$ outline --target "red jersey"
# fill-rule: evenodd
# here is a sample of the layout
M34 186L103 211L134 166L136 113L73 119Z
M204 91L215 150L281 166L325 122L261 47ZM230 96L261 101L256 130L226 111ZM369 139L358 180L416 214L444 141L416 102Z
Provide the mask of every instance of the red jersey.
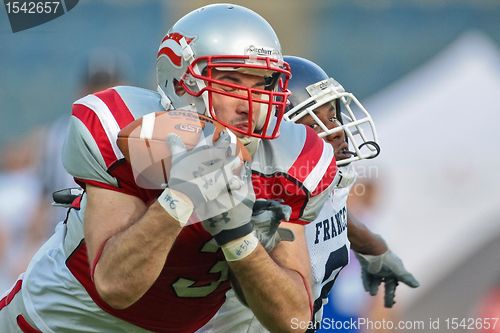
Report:
M91 277L82 225L85 206L78 212L79 222L68 219L67 226L71 237L65 238L65 247L70 249L66 265L97 305L111 315L145 329L157 332L192 332L203 326L217 311L224 302L226 292L230 287L227 277L228 267L223 255L212 238L199 223L183 228L172 247L160 276L151 287L136 303L123 310L113 309L100 298ZM159 95L155 92L133 87L115 87L85 97L74 103L69 133L63 154L64 167L84 187L88 184L133 195L149 205L161 192L140 188L135 182L131 167L115 144L119 130L139 117L162 109ZM252 180L257 198L278 199L292 207L291 221L303 224L312 221L320 211L323 202L327 199L336 170L336 165L332 148L317 136L311 128L291 123L284 123L280 129L281 136L274 140L262 141L253 157L252 168Z

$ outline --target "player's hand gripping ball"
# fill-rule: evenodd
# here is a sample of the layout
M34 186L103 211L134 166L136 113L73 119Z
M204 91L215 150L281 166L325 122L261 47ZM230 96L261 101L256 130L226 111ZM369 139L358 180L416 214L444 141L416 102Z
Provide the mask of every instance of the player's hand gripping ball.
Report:
M219 138L222 132L229 130L215 120L192 111L178 110L172 110L151 113L137 119L122 129L118 134L117 143L126 160L130 163L137 185L146 189L164 189L168 181L172 159L172 153L167 142L167 137L172 134L178 135L187 150L206 145L213 145ZM251 161L251 156L242 143L236 139L236 144L230 146L229 154L238 155L242 161Z

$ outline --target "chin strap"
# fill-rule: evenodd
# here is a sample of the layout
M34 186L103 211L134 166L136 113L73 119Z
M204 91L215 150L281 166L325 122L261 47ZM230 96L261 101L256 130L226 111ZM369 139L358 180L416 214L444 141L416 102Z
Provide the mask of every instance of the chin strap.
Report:
M355 182L357 178L357 174L354 168L351 164L350 164L343 166L339 166L337 169L337 173L334 180L335 183L337 188L345 188L350 186Z
M260 103L260 109L259 116L256 122L256 125L255 130L262 130L264 126L268 111L268 105L264 103ZM264 100L269 101L269 96L265 94L261 94L261 99ZM271 107L271 111L268 112L273 112L275 107Z
M157 92L159 93L161 97L160 102L164 109L166 110L170 110L172 107L172 103L171 101L158 84L157 88Z

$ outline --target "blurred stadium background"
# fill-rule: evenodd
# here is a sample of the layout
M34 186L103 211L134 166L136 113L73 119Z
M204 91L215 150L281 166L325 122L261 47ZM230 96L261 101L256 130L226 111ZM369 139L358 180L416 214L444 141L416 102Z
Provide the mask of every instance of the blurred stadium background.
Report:
M307 57L317 62L360 99L374 116L382 145L382 155L376 160L358 164L361 179L350 199L351 209L372 228L380 232L421 282L422 287L416 290L399 286L396 307L390 311L383 309L381 298L369 298L363 293L356 260L341 273L328 306L328 315L339 320L359 317L380 320L425 321L425 329L407 327L404 331L430 331L429 320L440 319L440 326L432 332L447 332L446 318L500 317L500 156L498 146L500 134L500 2L496 0L379 0L235 1L260 13L275 27L285 53ZM62 210L49 207L49 192L69 183L57 160L66 120L73 100L102 85L121 83L155 89L154 64L158 44L169 26L185 13L211 1L107 0L85 0L61 17L28 30L12 34L4 7L0 11L0 292L10 286L41 242L48 237L57 219L65 214ZM500 322L494 330L460 327L453 332L500 332ZM358 331L391 332L381 328ZM338 331L356 332L355 327Z

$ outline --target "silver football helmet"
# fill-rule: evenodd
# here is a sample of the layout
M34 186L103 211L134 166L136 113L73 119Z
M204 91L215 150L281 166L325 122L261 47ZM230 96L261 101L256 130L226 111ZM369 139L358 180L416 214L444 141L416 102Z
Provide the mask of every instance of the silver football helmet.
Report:
M285 112L288 94L287 85L290 75L289 66L283 62L279 40L269 23L258 14L244 7L230 4L215 4L202 7L189 13L176 22L163 39L158 50L156 67L157 73L158 91L162 97L162 103L165 108L190 109L213 118L232 130L251 137L270 139L277 137L279 126ZM245 100L249 103L248 125L247 130L235 127L218 119L212 104L212 94L219 94ZM212 70L225 71L236 71L246 74L264 76L266 81L266 89L259 89L240 85L234 82L215 80L212 76ZM253 112L256 105L260 108L260 115L255 130L251 125Z
M303 58L292 56L285 56L284 60L290 65L293 75L288 86L291 93L289 97L289 105L284 117L285 120L295 122L309 114L319 128L318 135L323 138L330 135L344 131L347 142L349 146L347 152L350 157L337 161L338 166L345 165L357 160L374 158L379 154L380 148L377 139L376 129L371 116L353 94L345 91L343 87L336 81L328 76L318 65L313 62ZM335 121L336 125L329 128L319 119L315 112L320 107L330 102L336 111Z

